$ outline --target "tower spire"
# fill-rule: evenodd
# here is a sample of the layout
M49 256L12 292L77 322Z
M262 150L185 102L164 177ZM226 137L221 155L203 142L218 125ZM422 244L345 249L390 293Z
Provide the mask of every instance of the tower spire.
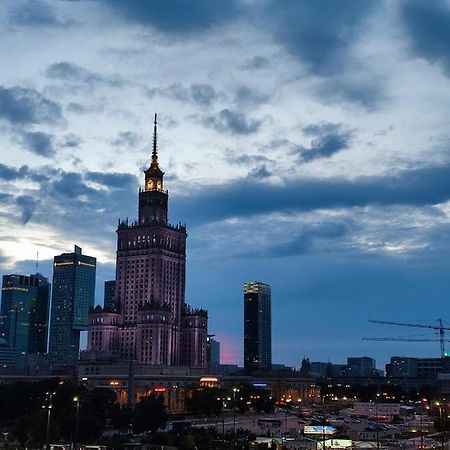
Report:
M155 113L154 122L153 141L153 147L152 156L152 160L156 157L157 159L157 113Z

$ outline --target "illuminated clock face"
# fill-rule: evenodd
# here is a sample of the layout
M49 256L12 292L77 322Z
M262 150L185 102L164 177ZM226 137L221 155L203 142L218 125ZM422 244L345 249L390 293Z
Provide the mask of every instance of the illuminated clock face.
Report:
M158 181L157 184L158 191L159 190L161 189L161 181Z
M147 183L147 190L149 190L153 189L154 184L152 180L148 180Z

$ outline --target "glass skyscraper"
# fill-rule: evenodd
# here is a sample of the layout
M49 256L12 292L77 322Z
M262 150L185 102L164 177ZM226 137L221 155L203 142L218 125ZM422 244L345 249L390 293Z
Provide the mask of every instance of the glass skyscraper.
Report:
M52 366L75 366L78 360L80 341L80 332L86 330L88 325L88 312L94 305L96 266L96 258L83 255L81 247L75 246L73 253L64 253L54 257L52 298L49 349L50 359Z
M255 281L244 284L244 367L247 373L250 373L257 370L270 370L272 363L271 317L271 285Z
M108 280L110 281L105 281L104 286L104 308L115 309L117 306L115 300L115 292L116 284L115 280Z
M45 353L47 349L48 315L50 291L50 285L47 279L40 274L35 274L30 276L15 274L3 275L0 315L0 336L13 348L18 352L29 353Z

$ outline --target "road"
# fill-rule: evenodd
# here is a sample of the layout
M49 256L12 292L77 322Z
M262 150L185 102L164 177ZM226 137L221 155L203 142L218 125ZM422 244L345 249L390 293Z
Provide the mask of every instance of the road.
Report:
M234 430L234 427L239 428L247 429L258 435L267 435L268 430L273 436L281 436L281 434L292 429L300 429L304 426L300 424L299 425L297 416L281 413L276 413L272 414L264 414L260 415L256 414L247 414L245 415L237 414L235 420L232 414L219 418L197 419L193 425L195 427L215 427L219 433ZM281 421L281 426L272 425L270 424L258 425L258 419L262 418L277 419Z

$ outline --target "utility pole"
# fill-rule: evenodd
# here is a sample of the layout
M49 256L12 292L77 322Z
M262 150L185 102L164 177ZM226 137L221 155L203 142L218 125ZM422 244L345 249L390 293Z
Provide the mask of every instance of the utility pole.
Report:
M52 402L53 396L56 392L48 392L45 394L49 396L49 398L47 408L47 417L46 438L46 450L49 450L50 446L49 440L50 432L50 424L51 418ZM45 405L41 408L45 408L46 406Z
M440 425L441 443L441 450L444 450L444 429L442 404L438 401L435 403L439 410L439 421Z
M424 444L423 427L423 399L420 404L421 404L420 424L420 433L421 447L419 448L423 449L424 448Z
M233 387L233 428L234 436L235 446L237 445L236 426L236 393L239 392L239 388Z
M78 446L78 438L79 418L79 414L80 404L80 400L78 396L74 396L73 400L76 404L76 418L75 433L74 442L75 446L75 450L77 450Z
M376 399L376 405L375 403L376 409L376 439L377 449L380 449L379 432L378 412L378 404Z

